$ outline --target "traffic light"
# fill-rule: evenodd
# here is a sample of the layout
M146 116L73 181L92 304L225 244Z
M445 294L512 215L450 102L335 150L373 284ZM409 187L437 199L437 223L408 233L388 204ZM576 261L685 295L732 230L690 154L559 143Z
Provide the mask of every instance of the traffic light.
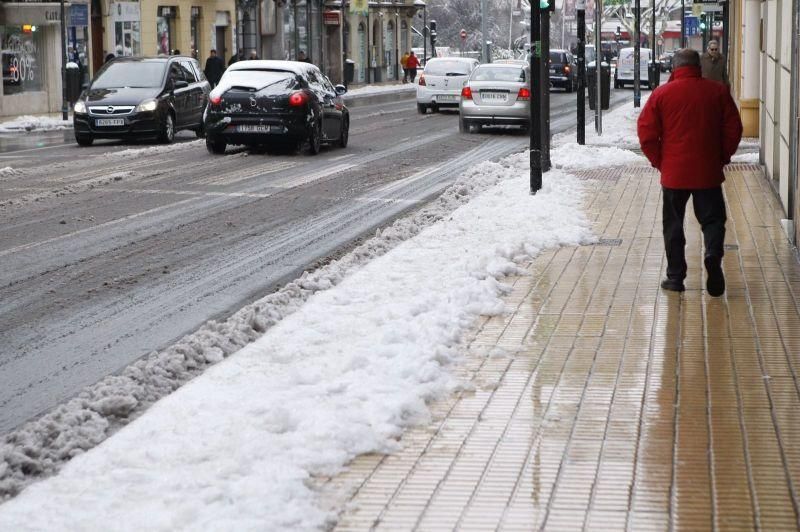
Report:
M706 22L707 16L705 12L700 14L700 19L699 26L700 30L705 31L707 27L707 23Z
M539 6L541 10L545 10L547 11L554 12L555 10L555 0L539 0Z
M432 46L435 46L437 37L437 24L435 20L431 20L429 24L430 32L430 41Z

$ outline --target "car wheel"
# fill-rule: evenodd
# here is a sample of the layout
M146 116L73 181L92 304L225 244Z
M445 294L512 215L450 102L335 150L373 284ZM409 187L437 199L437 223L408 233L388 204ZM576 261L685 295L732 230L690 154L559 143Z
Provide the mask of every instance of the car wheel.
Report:
M340 134L339 145L342 148L346 148L348 143L349 137L349 117L343 117L341 130Z
M462 133L469 133L470 131L470 127L466 120L462 117L459 117L459 132Z
M570 93L573 92L574 88L573 82L569 80L565 86L565 91L566 93Z
M167 113L161 127L161 130L159 136L159 141L166 144L173 143L175 135L175 130L174 119L171 113Z
M423 104L418 103L417 105L417 109L419 114L426 114L427 112L427 106Z
M310 132L307 140L308 144L308 153L311 155L316 155L320 152L321 148L321 121L316 121Z
M208 151L213 154L224 154L226 149L227 143L223 140L212 137L206 136L206 146Z
M202 121L201 124L195 129L194 130L195 133L197 138L203 138L207 135L205 135L205 129L204 124Z
M87 146L91 146L93 143L94 139L92 136L88 135L76 135L75 137L76 139L77 145L86 147Z

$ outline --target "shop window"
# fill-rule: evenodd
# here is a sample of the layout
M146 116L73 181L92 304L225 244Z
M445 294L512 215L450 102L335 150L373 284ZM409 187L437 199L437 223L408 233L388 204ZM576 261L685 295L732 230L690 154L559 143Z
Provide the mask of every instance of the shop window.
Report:
M46 71L46 59L44 43L44 31L39 28L27 26L24 31L22 26L0 25L0 62L2 66L3 95L17 94L32 91L42 91L44 84L43 76Z
M142 54L140 37L139 6L137 2L116 2L110 14L113 22L114 40L114 55L119 57L124 56L137 56Z
M177 37L175 27L176 7L172 6L160 6L158 9L158 14L156 22L157 38L157 54L170 55L174 49L177 42Z
M201 41L201 33L202 21L201 17L202 15L201 8L197 6L191 6L191 13L190 29L191 37L191 56L197 59L201 57L200 45Z

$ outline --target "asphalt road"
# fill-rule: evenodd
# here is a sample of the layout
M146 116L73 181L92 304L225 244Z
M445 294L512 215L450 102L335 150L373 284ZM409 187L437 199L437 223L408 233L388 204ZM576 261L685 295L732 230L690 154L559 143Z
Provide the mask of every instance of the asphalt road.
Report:
M346 149L328 148L316 157L288 150L260 153L230 148L225 156L208 155L203 142L184 132L172 146L156 146L146 143L99 142L87 149L73 144L70 131L0 138L0 167L14 168L0 173L0 419L0 435L78 393L81 388L119 370L151 351L163 349L210 319L221 319L353 244L358 239L433 198L468 167L528 148L527 134L501 129L460 135L455 113L418 115L413 99L352 108L350 144ZM551 94L553 134L575 126L575 94ZM631 90L613 92L613 102L632 98Z

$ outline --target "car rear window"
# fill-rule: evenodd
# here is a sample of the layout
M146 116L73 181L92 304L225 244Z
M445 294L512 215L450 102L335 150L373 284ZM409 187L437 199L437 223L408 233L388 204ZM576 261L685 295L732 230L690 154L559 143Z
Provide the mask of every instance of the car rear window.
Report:
M567 55L562 52L552 52L551 50L550 55L550 62L553 63L566 63L566 59L565 55Z
M111 61L99 74L92 84L92 89L120 88L124 87L139 88L155 88L160 87L163 80L166 62Z
M426 75L445 76L455 76L468 75L470 72L470 64L464 61L453 61L443 60L441 61L429 61L424 70Z
M294 73L285 71L266 70L254 69L252 70L229 70L224 73L218 85L221 90L226 90L233 87L241 87L249 89L255 89L260 91L265 90L278 93L294 87L296 83L296 77Z
M521 82L525 82L525 73L524 69L518 66L486 66L484 67L478 67L473 74L471 80L476 81L494 81Z

